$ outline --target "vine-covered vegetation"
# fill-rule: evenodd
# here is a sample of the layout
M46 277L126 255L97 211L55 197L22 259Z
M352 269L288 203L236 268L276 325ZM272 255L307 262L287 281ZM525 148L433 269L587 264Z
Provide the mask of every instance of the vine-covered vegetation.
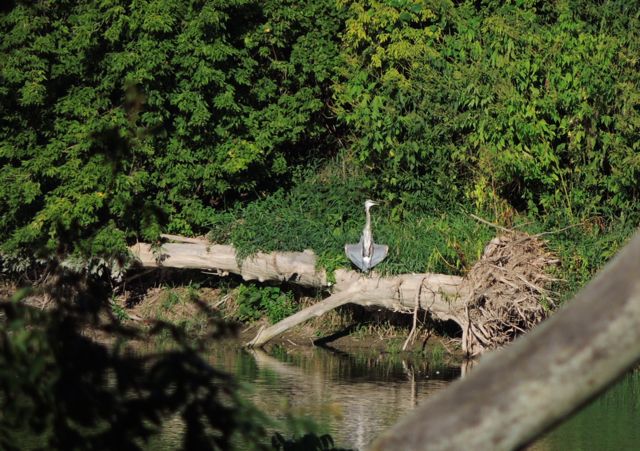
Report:
M377 172L376 182L388 200L433 205L433 198L451 200L468 199L483 207L502 201L521 212L581 219L593 215L616 215L635 207L638 194L638 146L634 137L638 124L638 61L635 55L638 47L637 18L628 3L613 1L597 7L592 2L562 1L551 3L530 1L496 2L419 2L398 0L386 2L345 2L350 12L343 39L347 68L336 90L340 116L354 132L354 155Z
M203 234L235 243L244 255L256 250L314 248L328 268L348 264L341 254L343 243L358 239L362 200L371 196L385 201L377 211L377 236L392 247L386 271L461 270L478 255L489 232L468 218L473 211L504 225L526 222L538 229L580 224L578 237L613 233L608 249L615 249L637 222L640 164L636 135L639 123L638 14L629 2L614 0L600 4L582 0L538 1L357 0L184 2L165 0L137 2L109 1L96 2L11 2L0 11L0 155L2 186L0 193L0 239L3 253L76 253L107 256L122 253L129 240L156 240L160 233ZM587 264L588 274L602 259L595 255Z

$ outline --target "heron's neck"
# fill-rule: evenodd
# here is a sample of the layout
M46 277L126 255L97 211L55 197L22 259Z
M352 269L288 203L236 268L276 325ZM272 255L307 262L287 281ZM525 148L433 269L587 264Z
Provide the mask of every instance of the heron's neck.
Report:
M365 209L366 215L366 221L365 226L363 230L362 240L363 252L363 258L367 258L371 257L372 252L373 248L373 238L371 228L371 218L370 213L368 208Z
M371 230L371 217L370 213L369 208L366 208L365 210L366 218L365 229L367 230Z

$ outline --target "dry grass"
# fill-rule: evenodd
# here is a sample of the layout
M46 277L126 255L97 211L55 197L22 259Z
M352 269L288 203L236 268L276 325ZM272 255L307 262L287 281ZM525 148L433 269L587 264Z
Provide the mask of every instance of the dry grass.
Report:
M214 305L220 297L220 290L212 288L196 288L189 286L179 286L171 288L161 287L150 288L138 303L126 311L130 318L147 322L162 321L181 326L189 331L197 334L206 333Z

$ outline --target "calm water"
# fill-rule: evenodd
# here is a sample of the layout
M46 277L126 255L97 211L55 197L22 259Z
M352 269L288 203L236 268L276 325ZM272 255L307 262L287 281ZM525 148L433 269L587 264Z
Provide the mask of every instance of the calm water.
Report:
M363 449L381 432L428 397L461 375L461 369L431 364L427 362L412 363L387 355L350 355L317 348L292 355L277 350L270 355L260 352L247 352L227 349L214 351L210 358L213 364L234 373L239 379L252 387L247 395L260 409L282 419L288 412L313 418L324 432L330 432L339 446ZM635 371L573 418L533 445L529 450L640 450L640 371Z
M437 365L431 365L426 362L415 364L385 355L349 355L317 348L292 356L280 351L271 356L261 351L247 352L219 353L212 358L216 365L234 373L240 380L251 384L252 388L248 396L260 409L283 419L287 412L310 417L320 426L323 432L330 432L338 446L362 449L380 433L394 423L399 417L413 409L418 403L460 376L460 369Z

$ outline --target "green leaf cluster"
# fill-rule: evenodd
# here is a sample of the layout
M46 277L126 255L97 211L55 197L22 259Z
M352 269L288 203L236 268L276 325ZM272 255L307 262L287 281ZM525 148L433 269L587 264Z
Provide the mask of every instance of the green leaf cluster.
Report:
M261 287L253 285L240 285L237 290L237 302L238 306L237 315L238 319L244 321L255 321L266 315L271 323L274 324L296 312L296 310L291 293L282 292L279 287L273 287L269 286Z
M338 33L341 23L339 11L330 1L296 2L241 0L219 2L152 0L133 3L115 0L97 2L19 2L0 11L0 179L4 181L0 194L0 233L5 251L18 249L79 250L89 254L122 252L126 237L156 238L161 231L190 234L208 229L214 208L286 181L293 167L316 150L331 151L333 138L325 132L331 75L339 60Z
M338 117L354 131L353 146L357 161L362 161L376 176L376 186L390 200L417 205L467 198L483 209L505 200L511 207L524 212L581 219L593 215L616 215L637 207L640 164L636 134L640 119L639 110L637 56L639 19L627 2L613 1L600 4L581 1L536 2L532 1L484 2L457 2L409 0L381 1L343 1L349 12L343 41L346 65L335 91Z

